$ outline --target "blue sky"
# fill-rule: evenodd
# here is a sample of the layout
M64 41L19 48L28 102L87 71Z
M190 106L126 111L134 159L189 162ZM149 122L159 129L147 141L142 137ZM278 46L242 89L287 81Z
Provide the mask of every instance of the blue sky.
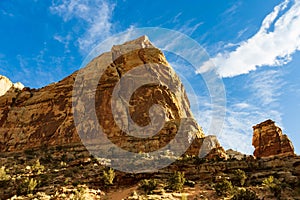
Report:
M139 1L77 0L53 1L41 0L0 0L0 74L8 77L14 82L20 81L26 86L38 88L59 80L79 69L83 60L94 47L102 41L111 36L120 32L143 27L159 27L179 31L187 35L204 47L210 57L211 62L204 64L197 69L197 73L205 73L213 67L208 63L214 63L219 76L223 79L226 91L226 116L222 133L219 137L220 141L225 148L232 148L252 155L253 149L251 145L252 133L252 126L269 118L274 120L292 140L298 154L300 150L300 125L298 116L300 112L300 52L300 1L285 0L263 1L259 0L245 1L197 1L186 3L179 1ZM196 116L201 126L207 131L206 123L209 112L205 105L209 105L207 98L203 100L200 95L199 100L202 113ZM205 86L199 82L192 85L200 85L196 89L205 96ZM177 70L179 61L170 60Z

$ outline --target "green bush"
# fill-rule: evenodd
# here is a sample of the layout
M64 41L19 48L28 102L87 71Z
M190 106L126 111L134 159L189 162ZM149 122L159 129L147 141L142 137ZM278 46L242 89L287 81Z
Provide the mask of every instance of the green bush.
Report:
M184 172L174 172L176 173L172 174L168 181L168 188L172 190L173 191L181 191L183 188L185 181L185 177L183 176L185 176Z
M112 185L113 183L113 181L115 177L115 173L113 169L111 168L107 171L103 171L103 178L105 185Z
M233 187L231 182L225 179L223 181L215 184L214 187L215 190L218 196L226 196L232 194L233 190Z
M234 171L234 175L232 179L232 183L237 186L244 186L245 182L247 178L247 176L245 172L242 170L238 169Z
M242 189L238 189L236 190L234 196L230 199L233 200L259 200L258 195L257 197L256 193L251 190L243 188Z
M272 176L269 176L269 177L263 180L262 186L269 189L274 196L275 197L278 199L282 198L281 197L282 186L280 181Z
M158 184L156 180L154 179L145 180L147 179L143 180L142 179L140 188L147 194L151 194L153 190L155 190L156 189Z
M6 174L6 171L5 166L2 166L0 169L0 181L5 181L10 179L10 176Z

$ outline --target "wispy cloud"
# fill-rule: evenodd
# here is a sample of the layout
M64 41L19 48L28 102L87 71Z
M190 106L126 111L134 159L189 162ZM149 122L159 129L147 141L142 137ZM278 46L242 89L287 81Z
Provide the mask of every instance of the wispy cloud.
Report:
M114 5L104 0L98 0L94 1L90 0L69 0L63 1L59 0L52 3L52 5L50 8L51 12L58 15L62 17L65 22L75 19L80 20L85 30L79 37L77 41L79 46L80 50L85 53L90 51L96 44L107 37L111 34L113 25L111 21L112 19L112 14L114 9ZM57 35L55 39L59 39Z
M269 71L265 71L251 74L250 79L251 83L249 83L250 89L251 89L259 104L263 106L272 106L275 104L274 108L275 107L277 106L276 101L277 103L279 97L282 93L282 89L284 85L284 81L282 79L282 73L278 70L267 70Z
M63 44L64 44L65 52L66 53L70 53L69 44L70 46L70 41L73 39L71 34L69 32L66 36L54 35L54 38L53 39Z
M242 2L240 1L235 1L237 2L233 2L235 3L231 5L228 9L223 12L221 16L225 18L232 17L232 15L234 15L239 7L241 6Z
M203 73L215 68L211 61L214 63L217 68L218 74L222 77L233 77L242 74L246 74L254 70L258 67L265 66L281 66L291 61L293 53L300 49L300 1L287 0L275 7L273 11L265 17L259 30L255 35L245 41L242 41L233 51L225 51L218 54L208 62L204 64L198 69L198 73Z
M194 20L190 20L186 22L185 25L175 28L178 31L185 34L191 36L202 24L203 26L203 22L198 22Z

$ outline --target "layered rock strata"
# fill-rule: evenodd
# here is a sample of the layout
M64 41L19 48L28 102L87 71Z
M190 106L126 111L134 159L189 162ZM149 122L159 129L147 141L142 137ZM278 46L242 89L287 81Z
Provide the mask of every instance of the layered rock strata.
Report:
M294 148L292 143L289 139L287 135L283 134L281 128L275 125L275 122L271 120L267 120L263 122L254 126L253 127L253 134L252 145L254 146L255 150L253 154L257 157L265 157L279 155L285 155L287 156L294 155Z
M9 90L6 94L0 97L0 151L16 151L44 146L53 146L80 143L84 141L88 144L99 145L112 152L114 150L105 148L108 142L113 144L120 148L133 153L144 152L152 152L167 146L170 141L175 141L177 145L170 149L176 151L182 145L188 144L187 154L197 155L205 137L201 128L194 119L190 109L190 105L183 85L161 51L151 44L147 37L143 36L135 40L112 47L111 51L94 58L84 69L80 70L60 81L40 89ZM89 118L90 113L96 113L96 121ZM99 135L99 131L103 132L105 136ZM181 132L180 136L176 136Z

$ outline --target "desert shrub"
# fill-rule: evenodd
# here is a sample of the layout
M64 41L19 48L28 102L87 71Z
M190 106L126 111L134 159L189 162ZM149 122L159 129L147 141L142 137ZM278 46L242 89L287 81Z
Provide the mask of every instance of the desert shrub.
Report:
M38 181L32 178L30 180L29 178L27 190L28 193L32 193L35 189L38 184Z
M0 181L5 181L10 179L10 177L11 176L7 175L6 171L5 166L2 166L0 169Z
M34 173L35 171L37 174L41 174L41 171L42 173L45 169L46 168L42 165L40 163L39 159L35 161L37 162L31 167Z
M168 181L168 188L174 191L181 191L183 188L183 186L185 182L185 177L183 176L185 176L184 172L174 172L176 173L172 174Z
M77 190L76 188L74 196L71 196L70 199L73 200L83 200L87 199L85 197L85 192L86 192L85 188L81 187L77 187Z
M113 183L113 181L115 177L115 173L113 169L111 167L109 170L105 171L103 171L103 178L105 185L112 185Z
M27 178L18 186L17 190L17 194L19 195L26 194L32 194L39 183L38 181L32 178Z
M236 190L234 196L230 199L233 200L259 200L258 195L257 197L256 193L251 190L243 188L242 189L238 189Z
M148 179L150 180L145 179L141 181L141 185L140 188L147 194L151 194L153 190L155 190L156 189L158 184L156 180L154 179Z
M218 196L226 196L232 194L233 190L233 187L231 182L225 179L224 180L220 182L215 184L214 187L215 190Z
M233 178L232 179L232 183L237 186L244 186L245 182L247 178L247 176L245 172L242 170L239 169L235 170L233 174L234 174Z
M273 192L274 197L276 197L278 199L282 198L281 197L281 193L282 187L280 181L272 176L269 176L269 177L263 180L262 186L269 189L272 194Z

